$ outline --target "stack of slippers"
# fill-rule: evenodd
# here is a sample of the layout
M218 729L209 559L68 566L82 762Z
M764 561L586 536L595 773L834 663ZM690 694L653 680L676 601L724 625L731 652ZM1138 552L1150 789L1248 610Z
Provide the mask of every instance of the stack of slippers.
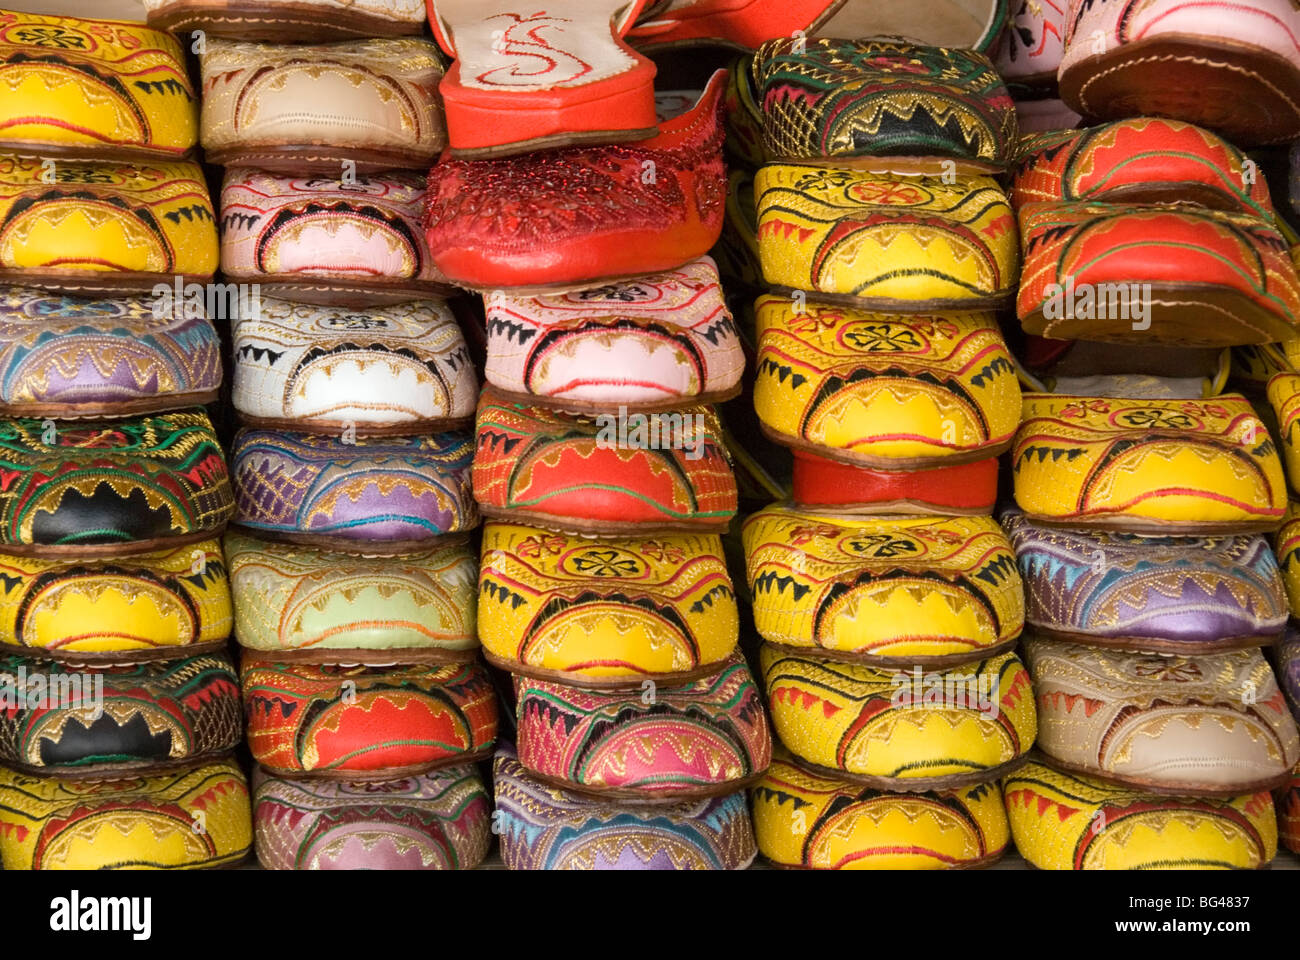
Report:
M723 75L707 77L702 89L655 91L656 66L624 41L642 3L557 4L508 28L502 42L492 43L496 5L439 1L430 5L440 43L456 60L444 84L450 150L430 172L425 232L434 264L452 282L483 294L487 378L477 409L472 493L485 516L478 593L478 634L489 662L513 675L516 739L495 756L496 829L503 861L511 869L742 869L756 851L743 789L768 768L772 746L765 709L738 645L738 611L720 540L737 510L736 480L715 404L738 393L744 358L710 250L720 233L726 184L721 151ZM525 34L555 45L554 69L508 91L492 84L521 61ZM566 73L580 63L591 67L578 78Z
M1015 506L1001 515L1025 582L1027 631L1023 647L1039 708L1038 756L1003 783L1013 838L1028 862L1051 869L1265 866L1276 853L1278 830L1271 791L1287 784L1300 756L1300 737L1276 673L1262 652L1281 638L1288 616L1286 583L1266 537L1284 522L1287 490L1278 444L1246 396L1226 391L1229 347L1294 339L1300 291L1284 228L1253 162L1226 135L1254 143L1300 132L1238 65L1283 67L1286 58L1237 43L1254 18L1298 17L1286 4L1253 1L1231 9L1175 3L1074 5L1060 78L1063 99L1083 114L1110 122L1025 138L1012 186L1025 262L1016 311L1026 336L1024 412L1011 453ZM1295 64L1270 78L1293 83L1300 75ZM1164 62L1158 77L1147 62Z
M471 422L479 377L446 295L452 291L432 265L420 227L425 171L447 143L438 87L445 67L437 45L421 36L425 11L416 3L219 4L181 1L151 4L150 21L192 33L202 72L201 138L208 160L226 166L221 199L221 268L239 305L231 319L232 404L242 426L230 450L236 524L226 539L249 749L255 762L253 814L258 860L269 869L472 868L490 848L490 798L475 762L489 756L496 737L497 693L477 653L474 600L476 507L470 491Z
M192 868L235 864L252 846L248 785L231 756L242 735L237 675L225 649L232 621L228 580L219 538L234 508L225 457L203 405L216 399L222 368L218 334L204 314L164 295L179 279L210 280L218 259L216 220L200 167L192 159L198 132L197 96L175 39L139 24L4 12L0 59L0 220L0 272L6 285L0 295L0 576L0 647L0 853L5 869Z
M1037 732L1027 669L1013 651L1024 620L1022 586L1007 537L990 515L997 495L998 455L1009 446L1018 421L1021 388L993 312L1013 295L1018 259L1012 210L994 175L1008 164L1017 134L1013 103L986 55L913 45L901 40L772 41L754 53L746 80L767 159L755 178L758 261L770 292L756 303L757 368L754 403L765 433L794 452L793 499L752 514L743 527L747 583L761 645L761 671L781 751L769 774L751 791L760 852L780 866L825 869L978 867L994 862L1008 846L1010 832L997 779L1023 764Z

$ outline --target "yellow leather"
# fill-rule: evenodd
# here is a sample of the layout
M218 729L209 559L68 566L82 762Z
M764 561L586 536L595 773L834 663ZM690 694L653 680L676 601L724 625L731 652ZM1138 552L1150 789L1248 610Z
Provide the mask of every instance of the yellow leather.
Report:
M698 674L732 654L738 639L738 611L718 536L698 535L597 539L560 535L540 528L491 521L484 526L479 586L478 632L485 651L493 662L513 671L579 683L636 687L646 678Z
M991 779L999 768L1025 755L1036 737L1036 711L1027 670L1012 653L938 673L914 670L883 670L857 665L787 655L764 643L759 654L774 728L781 742L797 757L827 770L904 785L918 780L968 778ZM956 783L935 784L938 789Z
M758 246L764 279L770 285L809 292L815 298L837 297L876 310L903 312L974 309L1006 303L1015 292L1019 259L1015 220L1004 191L992 177L960 175L953 178L888 176L821 167L771 164L759 169L754 182L758 214Z
M1205 400L1127 399L1025 394L1022 423L1012 449L1015 500L1031 519L1110 527L1140 533L1247 532L1277 528L1286 505L1286 487L1278 454L1267 430L1243 396L1228 394Z
M110 560L66 560L0 554L0 635L10 644L56 654L151 653L185 655L187 646L226 640L232 628L232 603L220 542L212 540L175 549Z
M1274 375L1267 382L1267 396L1276 417L1282 456L1287 477L1293 490L1300 490L1300 374L1287 372Z
M1268 791L1226 799L1196 799L1169 797L1107 784L1093 778L1060 772L1038 762L1031 762L1002 782L1011 830L1018 851L1028 862L1042 869L1199 869L1256 868L1269 863L1277 853L1278 832L1273 803Z
M199 98L189 76L182 47L172 35L135 23L3 11L0 15L0 149L34 150L43 154L102 160L111 157L134 159L174 159L186 155L197 143Z
M760 853L778 865L816 869L862 869L911 870L956 868L987 864L1001 855L1009 841L1009 830L1001 791L995 781L942 792L884 792L811 772L778 755L762 780L751 790L754 829Z
M127 164L58 162L47 168L40 159L0 155L0 269L23 271L24 283L46 270L89 276L99 281L115 282L132 273L160 275L141 282L136 288L148 291L161 282L172 288L174 273L207 278L215 272L219 258L215 218L204 176L198 164L192 162Z
M1016 371L993 314L886 315L845 307L809 303L800 308L789 297L763 296L757 300L758 354L753 400L764 429L782 444L813 448L815 453L877 469L913 469L954 464L995 455L1010 444L1020 417L1021 395Z
M1020 635L1024 622L1023 586L1010 544L997 522L988 517L845 517L811 514L786 505L772 505L746 519L742 533L756 629L765 639L785 645L831 652L845 659L895 658L909 664L933 657L981 659L990 647L1004 647Z
M119 868L150 869L213 867L237 861L245 855L253 843L248 785L236 762L226 760L179 772L101 781L85 781L31 776L0 767L0 852L5 870L48 869L86 870Z

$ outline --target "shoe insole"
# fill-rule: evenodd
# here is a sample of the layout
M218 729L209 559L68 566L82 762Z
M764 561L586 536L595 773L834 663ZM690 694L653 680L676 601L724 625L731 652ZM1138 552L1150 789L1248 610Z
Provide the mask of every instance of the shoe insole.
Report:
M436 13L446 25L460 65L460 81L464 86L480 89L528 91L580 86L606 79L631 69L637 63L633 56L613 38L612 29L628 13L628 0L549 0L542 13L535 2L468 0L437 0Z

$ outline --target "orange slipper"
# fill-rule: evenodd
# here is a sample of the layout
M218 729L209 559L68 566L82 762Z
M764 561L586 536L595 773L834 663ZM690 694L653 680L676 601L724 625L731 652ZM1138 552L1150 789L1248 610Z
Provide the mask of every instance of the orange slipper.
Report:
M656 67L622 40L648 0L553 0L540 12L535 4L516 6L504 1L485 4L479 0L428 0L429 19L442 50L457 59L441 83L452 155L468 159L507 156L545 148L591 143L613 143L647 139L657 131L653 84Z

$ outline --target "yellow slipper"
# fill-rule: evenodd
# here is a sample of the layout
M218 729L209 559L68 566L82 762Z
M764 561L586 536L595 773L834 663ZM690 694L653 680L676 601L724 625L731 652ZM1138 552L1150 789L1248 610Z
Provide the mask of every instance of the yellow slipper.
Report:
M713 673L737 646L739 613L718 536L699 535L598 539L562 535L539 528L493 521L484 526L479 586L478 631L488 660L515 673L590 687L640 687L646 680L683 682Z
M878 314L852 308L810 304L801 307L788 297L764 296L757 299L758 349L754 401L763 430L777 442L849 463L879 469L910 470L966 463L997 455L1009 446L1020 418L1021 395L1016 371L993 313L974 313L939 316Z
M821 773L885 790L917 791L950 789L990 780L1018 766L1036 737L1036 716L1028 671L1012 653L948 671L888 670L787 655L769 644L762 644L760 659L775 731L781 741L794 755Z
M1150 534L1248 533L1275 530L1282 521L1286 503L1286 486L1278 453L1265 426L1242 395L1228 394L1204 400L1164 399L1126 399L1039 394L1025 394L1022 422L1011 451L1016 504L1035 522L1093 526Z
M1107 784L1093 778L1060 772L1035 760L1002 781L1011 832L1018 850L1028 862L1042 869L1070 870L1207 869L1256 868L1268 864L1277 853L1278 831L1272 798L1267 791L1228 799L1170 797Z
M5 870L56 869L166 869L216 867L239 861L250 851L253 841L248 784L233 759L182 771L152 776L93 781L37 777L0 767L0 856Z
M847 517L810 514L785 505L773 505L747 518L742 531L756 629L764 639L787 647L810 650L828 659L901 667L923 662L934 668L977 660L1011 648L1024 626L1023 586L1010 544L1000 526L990 517Z
M761 781L751 791L754 829L760 853L779 866L816 869L948 869L986 866L1002 856L1010 836L1001 790L995 780L940 793L889 793L810 772L783 755L777 758Z
M886 312L990 309L1008 303L1016 291L1019 258L1015 220L1004 190L989 176L900 177L815 166L772 164L759 169L755 181L758 215L758 248L765 282L784 291L806 291L809 298Z

